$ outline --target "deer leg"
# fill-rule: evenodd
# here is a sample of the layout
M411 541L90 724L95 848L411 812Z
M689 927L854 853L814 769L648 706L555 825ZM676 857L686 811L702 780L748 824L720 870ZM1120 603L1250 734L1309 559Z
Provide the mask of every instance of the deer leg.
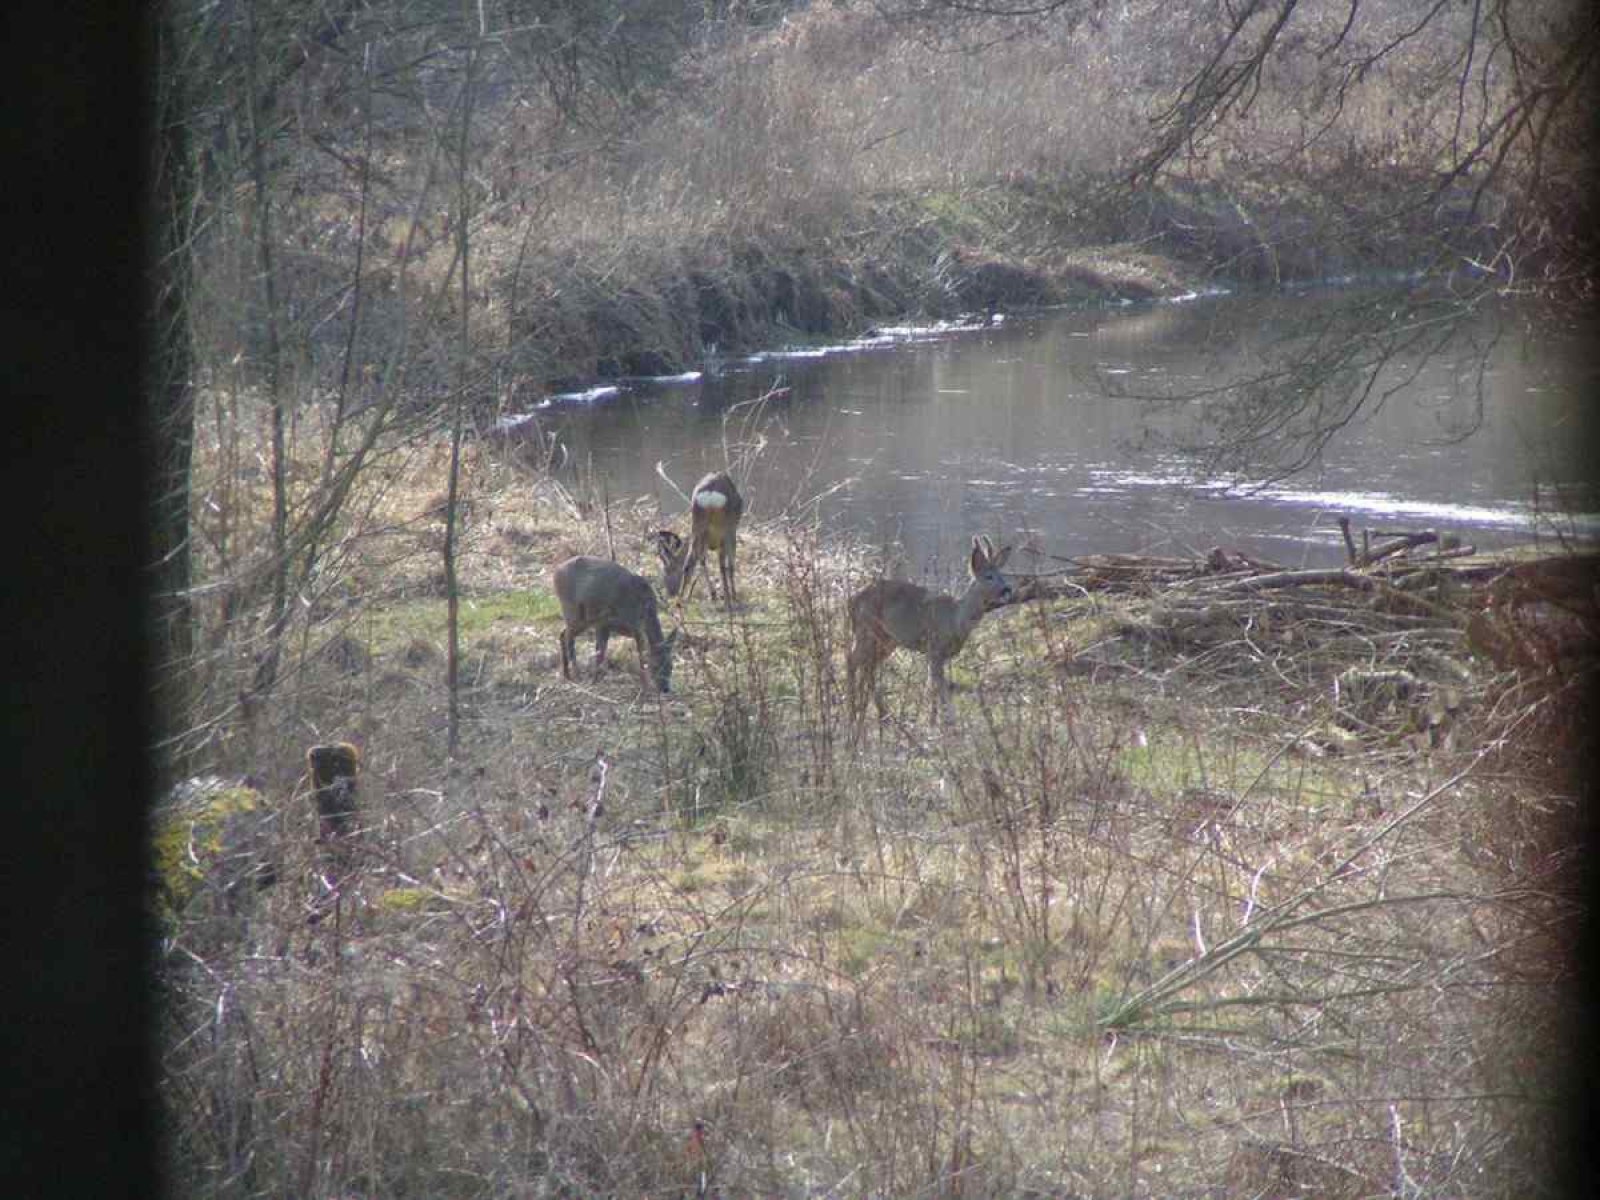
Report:
M685 561L681 597L685 605L692 592L696 578L695 570L698 567L709 576L705 563L707 545L703 534L696 534L692 536L690 551Z
M873 689L875 670L869 647L860 644L852 646L847 656L847 697L852 734L852 744L859 738L860 726L865 713L868 693Z
M564 629L559 638L562 672L564 679L572 679L572 667L575 663L576 656L573 632L569 629Z
M652 690L653 682L650 671L650 664L649 647L647 639L642 631L635 634L634 638L641 676L641 684L646 691Z
M726 536L723 544L719 551L719 563L728 604L731 609L735 601L735 549L732 534Z
M932 710L931 719L936 722L944 719L948 714L948 684L944 671L944 661L930 657L930 685Z
M846 663L847 671L847 703L850 722L853 728L858 724L862 705L858 689L858 669L853 645L847 655Z
M610 633L610 629L602 624L597 631L596 636L594 663L595 679L600 679L602 675Z
M888 721L887 701L881 674L881 667L884 660L887 656L874 656L871 677L871 689L880 727Z
M702 547L700 562L701 569L707 582L708 591L713 602L717 599L717 588L716 581L710 573L708 548ZM720 545L718 549L719 561L719 573L721 550Z

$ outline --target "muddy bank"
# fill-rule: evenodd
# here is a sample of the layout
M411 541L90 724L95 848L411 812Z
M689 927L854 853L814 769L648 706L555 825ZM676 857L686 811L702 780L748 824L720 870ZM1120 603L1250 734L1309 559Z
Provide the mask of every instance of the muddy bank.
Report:
M621 377L673 374L697 368L709 358L784 345L849 337L886 322L1171 297L1205 287L1272 286L1429 268L1447 242L1460 250L1468 227L1449 197L1400 217L1378 220L1384 191L1372 187L1357 207L1319 188L1174 185L1104 192L1086 199L1038 183L1013 185L977 198L909 197L836 222L858 231L746 231L737 237L564 256L563 262L524 257L489 285L507 301L508 339L518 372L537 389L558 391Z
M875 325L911 318L937 320L988 312L1016 312L1066 304L1096 304L1182 294L1195 288L1199 275L1159 256L1114 246L1021 257L952 243L930 247L928 255L853 261L823 248L752 242L695 257L675 255L623 286L574 273L559 302L519 312L512 342L533 348L532 374L553 391L624 377L677 374L716 356L859 335Z

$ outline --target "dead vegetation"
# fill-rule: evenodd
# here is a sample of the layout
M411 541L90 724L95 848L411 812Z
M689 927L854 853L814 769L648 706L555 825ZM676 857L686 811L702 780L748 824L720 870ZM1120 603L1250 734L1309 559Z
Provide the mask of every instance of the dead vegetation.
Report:
M1495 55L1538 64L1562 44L1559 26L1471 55L1474 15L1436 9L1418 23L1403 4L1348 6L1302 3L1269 68L1253 76L1261 94L1226 121L1205 120L1182 156L1144 173L1153 121L1210 60L1206 38L1227 23L1208 2L1173 9L1142 0L1089 22L979 23L963 46L883 18L880 6L760 5L736 19L682 3L613 30L589 4L559 4L549 23L527 26L511 11L484 14L510 25L480 41L446 9L419 23L388 3L346 14L330 29L315 5L296 6L272 43L299 66L288 128L272 140L269 176L236 188L246 169L226 156L203 186L206 238L196 246L196 331L203 362L259 368L265 334L254 290L257 205L268 205L281 231L274 270L283 343L301 345L308 387L373 389L398 368L419 404L455 387L435 340L448 337L460 252L470 241L477 345L469 373L546 392L582 381L693 370L710 355L862 330L891 320L1188 292L1207 280L1271 284L1392 271L1458 271L1464 260L1500 272L1517 189L1500 176L1531 158L1558 180L1574 170L1567 138L1536 136L1537 150L1500 151L1494 140L1523 124L1498 114L1515 93ZM247 146L246 47L234 13L219 28L194 6L197 129L219 118ZM455 173L438 159L448 120L435 89L459 81L472 54L479 84ZM362 67L364 45L388 62L376 78ZM587 32L562 43L562 13ZM1474 150L1461 131L1476 126L1490 142Z
M173 362L163 438L173 643L161 657L176 787L158 816L162 1088L174 1191L222 1196L884 1195L1529 1195L1542 1191L1573 919L1570 764L1588 738L1571 698L1593 669L1594 596L1587 565L1482 564L1412 537L1360 546L1341 571L1289 573L1226 551L1200 562L1100 556L1020 589L951 659L949 716L924 718L925 664L898 654L881 665L888 717L850 745L846 598L879 572L858 547L828 542L806 510L776 511L746 461L727 463L753 508L738 530L738 595L679 606L671 692L641 686L638 653L623 645L599 678L564 679L552 565L583 554L653 573L648 530L683 516L605 489L538 436L516 460L470 437L458 466L443 437L577 382L690 369L745 348L859 330L895 317L1191 291L1199 277L1275 283L1380 269L1448 275L1459 313L1508 279L1562 281L1585 206L1576 197L1593 32L1575 5L1525 31L1508 7L1438 6L1421 26L1407 4L1306 4L1280 55L1214 55L1232 9L1137 2L1033 31L967 25L983 54L908 35L871 6L650 5L687 23L618 20L601 5L478 7L192 5L175 9L170 152ZM1280 26L1246 5L1241 49ZM1373 359L1326 353L1318 384ZM1235 425L1283 407L1275 385ZM1398 311L1385 298L1368 315L1386 337Z
M227 1196L1536 1194L1570 951L1570 762L1586 739L1570 697L1593 672L1589 568L1483 565L1412 539L1353 548L1347 569L1310 576L1223 553L1201 562L1100 557L1031 583L952 658L949 718L920 716L924 663L886 661L887 719L849 743L846 598L879 572L856 547L826 541L808 512L769 509L747 461L727 464L755 507L739 529L739 596L679 606L671 692L641 687L638 654L624 646L597 678L564 679L552 565L585 554L651 574L655 503L611 494L543 437L504 457L485 428L456 464L442 435L592 379L677 372L744 348L857 331L892 318L1192 291L1200 278L1273 283L1384 269L1449 276L1461 312L1509 278L1584 291L1562 228L1589 229L1578 194L1593 28L1572 5L1526 28L1504 8L1399 5L1305 4L1281 54L1214 55L1232 9L1136 2L1031 31L985 22L923 40L869 6L652 4L638 21L584 1L527 6L173 6L165 115L171 361L161 431L171 645L159 655L175 788L158 816L162 1084L174 1190ZM1246 5L1240 47L1283 27Z
M757 512L740 526L740 602L687 607L671 694L645 689L626 645L601 679L563 682L548 565L577 552L612 556L649 575L655 550L638 531L677 516L520 470L478 446L464 464L462 752L446 757L431 459L400 456L331 558L341 566L291 637L280 691L216 735L216 776L252 776L253 798L216 809L220 821L252 820L248 872L212 870L194 816L166 818L187 885L164 926L168 1026L162 1060L178 1190L249 1194L1322 1194L1536 1192L1563 972L1562 824L1574 800L1556 755L1583 732L1561 716L1592 664L1593 593L1549 582L1587 578L1586 567L1508 568L1422 544L1313 577L1222 554L1200 562L1103 556L1028 582L951 663L955 711L942 722L921 715L924 663L886 662L891 717L847 752L844 599L873 573L853 548L825 543L803 513ZM360 799L329 833L303 762L311 741L359 746ZM1546 646L1553 592L1583 635Z

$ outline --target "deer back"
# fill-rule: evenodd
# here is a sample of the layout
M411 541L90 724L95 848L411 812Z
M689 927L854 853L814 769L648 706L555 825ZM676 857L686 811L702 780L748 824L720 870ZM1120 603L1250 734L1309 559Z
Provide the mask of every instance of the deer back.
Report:
M553 573L553 587L563 613L567 641L590 629L627 634L647 648L650 671L663 693L669 688L676 631L664 638L654 589L648 580L609 560L588 556L576 556L561 563Z
M853 627L868 630L897 647L924 653L935 651L946 641L955 624L955 602L953 598L902 580L883 579L870 584L855 595L849 606Z
M857 628L870 627L893 644L943 660L959 652L991 603L1010 594L1011 587L1000 569L1012 553L1009 545L996 553L988 539L974 537L968 565L971 583L959 598L900 580L879 580L860 591L849 604L852 621Z
M590 556L576 556L561 563L553 574L553 586L568 628L576 632L602 624L614 629L648 634L653 626L655 642L660 640L660 624L654 592L647 580L612 561Z

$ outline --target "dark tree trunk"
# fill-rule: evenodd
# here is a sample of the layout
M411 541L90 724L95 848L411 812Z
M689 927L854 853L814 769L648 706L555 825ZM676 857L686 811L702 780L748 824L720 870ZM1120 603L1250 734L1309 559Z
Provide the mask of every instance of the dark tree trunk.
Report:
M155 132L149 208L151 313L147 389L150 400L151 441L155 452L151 529L152 665L155 672L158 730L169 751L159 757L171 775L180 777L188 769L185 732L192 727L193 614L191 610L190 487L194 426L193 353L187 309L190 253L187 243L194 198L194 181L187 126L185 79L177 66L173 6L161 4L155 47Z

